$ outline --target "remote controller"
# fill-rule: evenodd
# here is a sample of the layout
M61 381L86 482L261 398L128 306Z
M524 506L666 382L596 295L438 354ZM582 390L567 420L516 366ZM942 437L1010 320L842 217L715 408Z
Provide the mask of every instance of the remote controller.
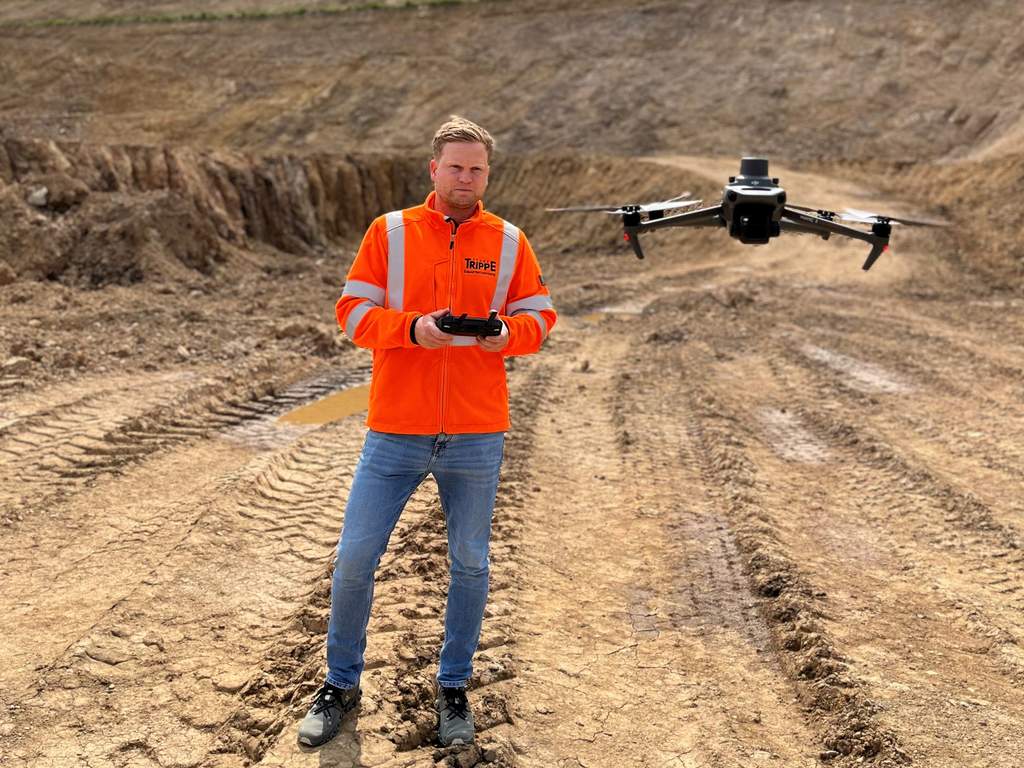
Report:
M444 332L452 335L469 336L478 336L487 337L500 335L502 328L502 322L497 316L498 312L492 310L487 318L469 316L465 313L456 316L449 313L439 318L436 322L438 328Z

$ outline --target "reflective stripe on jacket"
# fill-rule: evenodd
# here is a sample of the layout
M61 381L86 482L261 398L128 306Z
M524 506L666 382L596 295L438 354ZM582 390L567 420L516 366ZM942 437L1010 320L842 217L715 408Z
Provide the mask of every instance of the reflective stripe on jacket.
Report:
M480 203L471 217L457 226L435 208L433 191L422 205L378 217L369 227L347 277L344 291L336 306L337 322L354 344L374 350L367 426L377 431L420 434L506 431L509 427L508 395L503 357L536 353L554 325L557 317L533 250L520 229L483 209ZM416 317L447 307L454 313L485 318L493 308L508 328L509 343L501 353L485 352L473 337L456 337L452 345L431 351L413 343L409 328Z

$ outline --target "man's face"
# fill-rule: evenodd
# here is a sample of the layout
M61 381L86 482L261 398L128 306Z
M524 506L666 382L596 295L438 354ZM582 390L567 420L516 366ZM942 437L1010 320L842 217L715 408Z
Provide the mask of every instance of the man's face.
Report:
M473 208L482 197L487 185L489 168L486 148L482 142L448 142L442 148L440 158L430 160L430 174L438 197L450 208L462 210Z

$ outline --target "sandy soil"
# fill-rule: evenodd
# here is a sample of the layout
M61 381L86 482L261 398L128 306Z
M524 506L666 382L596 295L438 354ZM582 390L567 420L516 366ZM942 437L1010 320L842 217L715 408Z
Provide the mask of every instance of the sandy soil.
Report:
M637 124L600 114L599 86L630 75L621 63L689 18L709 35L677 55L708 68L735 4L646 4L626 23L619 6L497 3L286 21L121 27L5 27L0 140L0 659L0 766L577 766L1017 768L1024 753L1024 502L1024 303L1016 279L1018 238L1007 224L989 226L982 259L958 200L999 201L1019 182L1020 157L1000 165L994 155L1019 151L1019 113L1004 99L992 120L951 120L934 111L949 94L908 75L875 84L896 112L873 111L854 130L807 112L812 78L790 80L785 134L796 162L772 162L796 202L961 218L959 229L896 231L891 251L864 274L862 245L794 236L747 248L716 232L662 232L646 239L647 260L634 260L610 219L548 216L545 204L716 194L742 148L739 112L754 85L720 75L706 108L726 126L716 138L672 107L691 85L651 103L641 159L620 156ZM419 199L426 182L408 151L419 128L453 108L383 36L422 52L440 29L478 32L461 62L495 42L482 35L500 17L516 30L497 52L554 64L585 37L593 48L625 29L624 49L561 103L551 149L531 112L487 107L512 149L497 164L488 206L524 227L536 245L561 318L541 353L508 362L513 419L495 514L490 598L471 693L479 735L472 748L438 749L431 698L448 580L443 517L431 480L412 497L379 570L361 709L325 749L299 749L295 728L322 676L332 557L364 429L361 411L318 425L280 418L341 391L360 397L371 357L338 337L332 309L366 217ZM1021 52L979 11L956 17L948 3L926 18L909 2L890 25L898 60L944 40L943 64L972 115L984 113L979 83L1015 79ZM852 83L867 68L838 7L819 10L778 65L791 72L821 68ZM368 68L372 50L403 89L370 108L330 67ZM232 67L278 67L251 99ZM55 16L54 4L10 3L4 21ZM600 58L588 47L564 68L571 79ZM876 152L902 126L899 143L916 162ZM80 14L132 11L137 3L95 2ZM538 44L537 28L557 22L557 52ZM785 4L767 27L780 33L800 4ZM173 111L164 101L192 86L197 96ZM987 58L972 55L974 39L991 41ZM38 50L60 43L37 72ZM42 205L27 201L43 185L50 195Z

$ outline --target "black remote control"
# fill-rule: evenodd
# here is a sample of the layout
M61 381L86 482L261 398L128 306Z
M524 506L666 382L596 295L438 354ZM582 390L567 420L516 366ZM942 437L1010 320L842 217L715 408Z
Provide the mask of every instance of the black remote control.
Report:
M464 313L457 316L450 313L439 318L436 322L438 328L444 332L452 335L469 336L478 336L487 337L500 335L502 330L502 322L497 316L498 312L492 310L488 318L471 317Z

